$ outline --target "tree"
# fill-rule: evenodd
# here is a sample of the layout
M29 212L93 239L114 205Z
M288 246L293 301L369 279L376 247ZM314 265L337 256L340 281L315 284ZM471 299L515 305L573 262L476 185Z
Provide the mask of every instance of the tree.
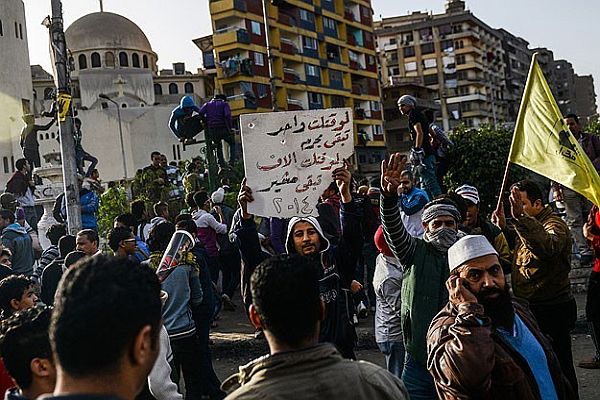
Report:
M100 204L98 214L98 228L100 237L107 238L113 227L114 220L117 216L127 212L129 212L129 204L125 188L117 184L116 185L108 188L102 195L100 199Z
M444 181L448 188L453 190L464 184L469 184L478 188L480 199L480 211L484 214L488 214L495 209L507 161L513 134L512 130L502 126L495 129L487 124L475 129L469 129L464 126L460 126L451 133L450 137L454 143L447 153L449 169ZM532 173L519 166L511 164L509 182L515 182L531 175Z

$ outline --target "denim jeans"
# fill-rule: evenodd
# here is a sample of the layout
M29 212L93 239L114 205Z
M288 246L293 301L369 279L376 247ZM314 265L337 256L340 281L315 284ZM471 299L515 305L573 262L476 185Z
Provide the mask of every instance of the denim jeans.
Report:
M403 368L404 370L405 354L405 348L404 344L402 340L398 341L378 342L377 344L381 352L385 355L387 370L391 373L399 378L402 378Z
M423 164L420 169L420 172L423 186L422 188L428 193L430 200L437 196L441 194L441 189L437 179L436 170L436 158L434 154L430 154L425 157Z
M433 378L425 366L422 365L412 358L409 353L406 353L406 359L402 376L402 379L409 394L411 400L437 400L437 396L434 383Z

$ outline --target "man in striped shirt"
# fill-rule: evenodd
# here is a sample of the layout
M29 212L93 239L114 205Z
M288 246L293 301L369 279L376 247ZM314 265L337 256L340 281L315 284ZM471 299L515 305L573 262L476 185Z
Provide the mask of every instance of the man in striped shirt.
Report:
M410 235L403 223L398 205L398 188L401 182L406 160L401 154L395 153L389 160L382 163L382 179L381 218L387 243L401 264L403 270L401 320L404 339L407 354L402 378L412 399L437 399L434 382L426 367L426 334L433 317L444 307L448 300L448 295L445 283L449 274L447 256L447 250L458 239L458 223L461 217L455 203L448 199L439 199L429 202L424 208L422 220L424 230L423 239L419 239Z

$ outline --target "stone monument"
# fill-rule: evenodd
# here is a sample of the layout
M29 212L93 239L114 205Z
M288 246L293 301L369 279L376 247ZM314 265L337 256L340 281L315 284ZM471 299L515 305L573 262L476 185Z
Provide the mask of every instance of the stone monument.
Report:
M43 251L51 245L47 238L46 234L51 226L58 223L53 216L53 208L56 198L64 191L61 158L60 152L51 152L42 156L47 164L34 169L33 173L42 179L42 185L36 186L36 203L43 206L44 212L37 225L39 241Z

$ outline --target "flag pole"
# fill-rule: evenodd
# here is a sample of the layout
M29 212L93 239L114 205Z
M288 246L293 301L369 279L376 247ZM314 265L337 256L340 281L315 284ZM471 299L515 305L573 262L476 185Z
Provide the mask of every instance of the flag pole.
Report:
M510 163L511 155L513 151L514 141L514 131L513 133L513 138L509 152L509 156L506 165L502 183L497 203L496 212L500 212L499 211L502 205L502 197L505 190L508 179L510 168ZM532 56L532 58L524 91L522 95L517 121L521 120L524 116L524 111L525 95L528 90L533 67L537 60L538 53L536 51ZM516 124L515 126L515 127L519 124Z
M507 161L504 174L498 199L496 210L497 214L500 210L502 206L502 197L505 190L508 179L510 168L510 161Z

